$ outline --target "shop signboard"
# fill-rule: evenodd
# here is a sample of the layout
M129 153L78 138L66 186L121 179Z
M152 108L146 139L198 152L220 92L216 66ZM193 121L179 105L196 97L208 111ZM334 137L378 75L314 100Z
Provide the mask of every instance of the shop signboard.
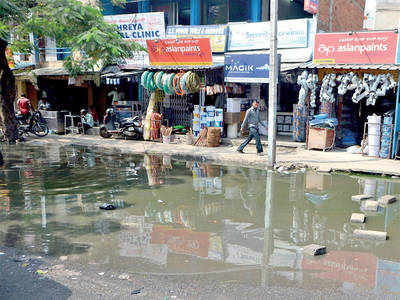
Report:
M118 30L122 37L126 41L132 41L136 42L145 47L146 45L146 40L153 39L159 39L165 37L165 31L164 12L157 12L155 13L127 14L105 16L104 19L107 23L112 24L117 26Z
M396 55L398 40L398 34L392 31L383 31L381 32L365 32L343 33L324 33L316 34L315 38L314 55L313 63L330 64L328 63L337 64L394 64L396 61Z
M230 24L229 28L228 51L254 50L269 49L270 45L270 22L258 22L256 23L242 23ZM286 20L278 22L278 48L303 48L307 47L308 41L308 19L297 19L295 20Z
M318 12L318 0L304 0L304 11L305 11L312 14L317 14Z
M212 65L212 57L210 43L210 38L184 38L182 39L169 39L151 40L147 40L147 47L150 61L150 65L158 65L162 66L171 65Z
M252 83L269 83L269 70L270 60L269 54L225 54L225 82Z
M226 48L227 35L228 27L225 25L194 25L190 26L168 26L166 32L166 38L209 38L210 40L212 52L217 53L221 53L225 52Z
M104 19L107 23L116 25L119 32L124 40L135 42L146 48L146 40L153 39L160 39L165 38L165 29L164 12L156 12L154 13L129 14L105 16ZM126 60L126 65L130 65L140 67L142 67L149 64L148 54L144 51L139 51L131 58Z

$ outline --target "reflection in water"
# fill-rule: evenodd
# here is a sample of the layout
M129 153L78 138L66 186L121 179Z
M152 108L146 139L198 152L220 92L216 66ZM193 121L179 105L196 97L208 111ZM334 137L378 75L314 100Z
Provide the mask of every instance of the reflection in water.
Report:
M240 280L265 285L272 283L317 288L330 286L344 291L358 289L398 295L400 291L400 261L397 248L400 238L398 231L400 205L396 203L374 214L369 214L367 224L355 225L349 223L350 214L361 210L361 203L351 202L351 195L365 193L378 197L385 194L400 194L400 183L379 178L357 178L341 175L323 175L311 172L280 175L270 171L217 166L198 162L174 161L168 156L123 156L114 152L106 153L78 147L56 147L34 148L19 146L18 151L5 149L7 165L0 172L0 241L3 245L20 248L42 255L68 255L70 259L83 264L96 263L116 271L147 272L157 274L201 274L226 272ZM387 242L354 239L352 232L356 228L387 231L390 238ZM303 256L301 248L310 243L327 245L329 253L319 258ZM98 207L105 202L112 202L119 209L112 211L100 211ZM245 275L241 271L251 272L252 276Z

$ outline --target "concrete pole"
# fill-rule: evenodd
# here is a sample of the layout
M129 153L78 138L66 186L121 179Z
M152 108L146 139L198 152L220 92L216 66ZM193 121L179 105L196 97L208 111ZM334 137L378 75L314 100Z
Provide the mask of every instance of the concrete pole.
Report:
M268 113L269 111L268 122L268 167L273 167L276 161L276 134L277 130L276 126L277 100L278 68L279 63L277 53L277 30L278 8L278 0L270 0L271 23L270 42L270 71L269 94L269 106Z

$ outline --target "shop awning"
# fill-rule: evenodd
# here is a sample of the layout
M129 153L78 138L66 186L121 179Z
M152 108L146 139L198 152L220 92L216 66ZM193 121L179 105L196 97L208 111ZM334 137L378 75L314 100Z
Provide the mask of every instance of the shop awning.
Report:
M313 68L322 69L339 69L360 70L387 70L391 71L400 70L400 65L386 64L316 64L312 62L308 62L301 65L300 68L305 69L315 69Z
M280 68L281 72L285 72L289 71L294 70L301 67L304 63L281 63Z

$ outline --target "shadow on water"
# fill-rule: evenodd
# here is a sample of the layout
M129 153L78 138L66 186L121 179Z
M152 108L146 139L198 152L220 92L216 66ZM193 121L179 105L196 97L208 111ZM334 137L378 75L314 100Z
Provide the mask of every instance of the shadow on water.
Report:
M19 248L43 255L73 255L78 263L101 262L107 268L120 272L131 272L162 275L200 275L215 276L222 274L219 280L231 279L260 286L274 285L285 286L298 286L311 289L332 288L343 292L356 290L395 295L400 292L400 259L398 255L400 215L400 204L396 203L375 212L365 212L368 223L357 225L350 223L351 212L363 212L361 203L351 201L351 195L368 194L376 198L386 194L400 195L400 182L381 178L364 178L342 175L323 175L312 172L280 173L251 169L218 166L197 162L171 160L170 156L128 156L80 147L30 147L21 145L9 150L5 147L5 157L16 163L0 170L0 243L8 247ZM359 240L352 233L357 228L388 231L389 241ZM328 253L320 259L303 255L302 247L312 243L327 245ZM99 206L105 202L113 204L118 209L110 211L100 211Z

